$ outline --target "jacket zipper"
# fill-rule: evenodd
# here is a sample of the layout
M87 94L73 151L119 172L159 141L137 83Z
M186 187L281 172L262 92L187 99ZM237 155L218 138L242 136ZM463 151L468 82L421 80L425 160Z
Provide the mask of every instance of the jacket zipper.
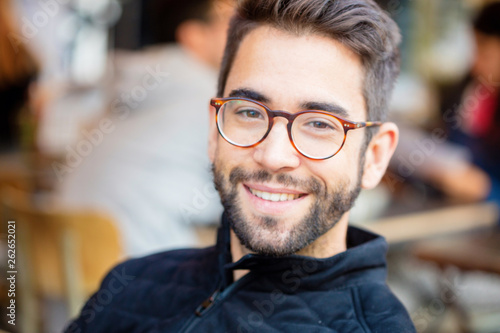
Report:
M220 293L220 287L215 290L211 295L196 308L194 315L189 318L183 326L179 332L187 333L191 331L199 322L202 318L202 316L206 315L215 305L221 301L235 288L250 278L253 274L250 272L237 281L233 283Z
M209 309L213 304L217 298L219 294L219 289L217 289L209 298L202 302L195 311L195 315L199 317L201 317L205 311Z
M211 309L215 302L219 300L220 293L220 289L218 288L211 294L209 298L202 302L196 309L193 316L188 319L179 332L183 332L186 333L191 331L193 327L197 325L201 318L207 311Z

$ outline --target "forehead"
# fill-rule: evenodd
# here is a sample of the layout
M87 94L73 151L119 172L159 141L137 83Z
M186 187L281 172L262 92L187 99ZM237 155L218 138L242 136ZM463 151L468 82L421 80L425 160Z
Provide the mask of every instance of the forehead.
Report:
M365 104L363 96L363 69L360 57L336 40L331 38L316 34L306 34L296 35L268 26L261 26L250 32L243 40L235 58L227 79L224 96L228 95L230 91L237 89L250 89L268 97L270 107L293 111L297 111L298 106L308 102L334 103L347 110L351 119L356 120L366 119Z

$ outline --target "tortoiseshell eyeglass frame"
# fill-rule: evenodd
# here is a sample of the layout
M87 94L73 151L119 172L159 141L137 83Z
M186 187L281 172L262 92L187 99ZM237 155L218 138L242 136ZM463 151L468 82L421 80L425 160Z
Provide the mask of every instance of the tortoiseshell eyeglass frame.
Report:
M229 143L235 146L243 148L249 148L254 147L264 141L270 132L273 126L275 117L282 117L288 120L287 128L289 140L293 147L304 157L314 160L325 160L334 156L343 148L348 131L358 129L382 125L382 122L377 121L357 122L347 120L326 111L316 110L306 110L295 113L291 113L283 110L272 110L263 103L248 98L238 97L230 97L226 98L212 98L210 101L210 105L216 109L215 118L219 134ZM294 120L300 115L305 114L306 113L317 113L329 116L335 118L341 123L344 130L344 135L342 143L337 151L328 156L319 158L308 155L299 149L295 144L292 135L292 125ZM237 143L226 137L222 130L219 128L218 115L221 108L226 102L239 100L246 101L254 103L262 107L267 113L269 121L268 122L268 129L261 139L255 143L250 145L242 145Z

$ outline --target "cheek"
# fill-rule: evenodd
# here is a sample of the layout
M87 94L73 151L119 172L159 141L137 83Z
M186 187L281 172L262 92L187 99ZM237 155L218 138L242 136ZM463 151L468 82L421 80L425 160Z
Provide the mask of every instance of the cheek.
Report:
M249 159L251 159L251 149L247 149L234 146L230 144L226 141L219 135L217 139L217 143L215 151L215 163L223 170L232 170L235 166L245 165L249 163Z
M344 146L336 155L329 159L316 161L314 160L304 159L303 164L309 175L314 177L329 188L335 188L342 183L348 183L352 187L356 185L359 177L360 163L360 148L363 144L364 136L363 130L358 133L348 133Z
M356 183L357 177L357 167L355 168L349 163L351 163L348 159L341 155L342 151L329 160L319 161L306 161L305 166L313 177L317 179L331 191L336 188L341 184L349 183L350 184Z
M342 154L342 158L344 161L344 167L349 168L350 173L357 175L358 174L361 154L361 149L363 148L365 139L365 134L364 130L357 130L348 132L344 146L339 154L343 153Z

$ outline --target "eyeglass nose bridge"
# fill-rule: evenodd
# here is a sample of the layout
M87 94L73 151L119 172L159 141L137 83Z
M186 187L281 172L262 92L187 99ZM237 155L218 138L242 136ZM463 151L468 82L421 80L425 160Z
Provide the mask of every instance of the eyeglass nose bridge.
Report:
M265 134L262 138L257 144L261 143L267 138L271 131L274 125L274 119L277 117L284 117L287 121L287 127L288 137L291 144L295 150L302 154L302 153L295 144L292 135L292 125L294 120L299 114L293 114L289 112L282 110L271 110L266 107L266 111L268 114L268 118L269 120L267 132Z
M295 115L289 112L282 110L267 110L270 115L270 118L281 117L286 118L290 123L295 117Z

